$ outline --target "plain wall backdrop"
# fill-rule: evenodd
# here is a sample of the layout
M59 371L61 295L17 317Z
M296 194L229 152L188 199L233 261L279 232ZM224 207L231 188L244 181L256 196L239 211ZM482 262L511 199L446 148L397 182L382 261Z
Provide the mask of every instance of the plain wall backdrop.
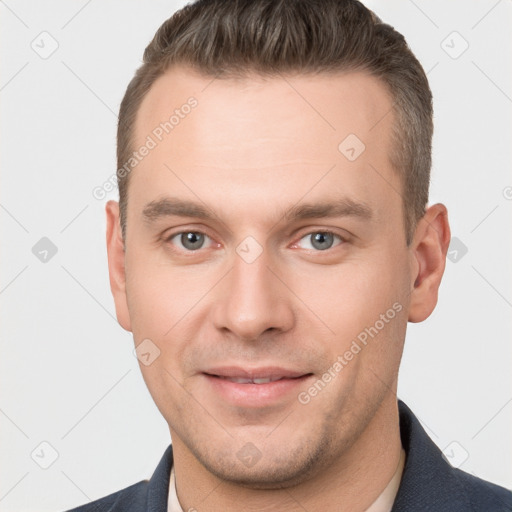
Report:
M2 228L0 289L1 323L0 392L0 511L62 511L150 477L170 439L168 428L146 389L133 350L133 338L118 325L109 286L105 242L105 201L118 197L115 189L99 201L92 194L116 173L115 144L117 113L124 91L157 27L185 2L120 0L44 1L0 0L2 65L0 79L2 176L0 202L0 219ZM511 280L512 138L511 1L373 0L366 4L403 34L428 73L435 103L435 133L430 204L441 201L448 207L453 237L437 308L427 322L409 325L399 382L399 395L415 412L431 437L455 466L499 484L512 487Z

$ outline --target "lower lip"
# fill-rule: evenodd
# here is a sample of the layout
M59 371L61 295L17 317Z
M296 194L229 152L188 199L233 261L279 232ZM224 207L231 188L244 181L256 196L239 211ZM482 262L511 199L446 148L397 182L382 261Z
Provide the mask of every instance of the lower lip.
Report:
M287 378L263 384L255 384L249 383L245 384L233 382L223 378L210 375L204 374L209 384L216 394L220 395L224 400L236 406L249 407L263 407L271 405L293 394L298 394L305 385L306 380L310 379L313 375L309 374L298 378Z

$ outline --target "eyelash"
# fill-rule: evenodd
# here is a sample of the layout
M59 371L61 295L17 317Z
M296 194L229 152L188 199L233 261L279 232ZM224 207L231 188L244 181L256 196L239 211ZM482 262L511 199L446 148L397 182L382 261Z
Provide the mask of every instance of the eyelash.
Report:
M332 230L326 229L316 229L318 230L313 230L306 233L301 236L298 241L293 243L293 246L295 246L303 239L308 236L319 233L323 234L327 234L339 239L340 243L337 244L324 250L306 249L304 250L312 251L318 253L326 253L338 246L343 244L347 242L347 238L343 236ZM203 231L190 229L192 230L184 230L173 233L165 237L164 242L172 245L171 240L177 236L189 233L203 235L213 241L212 237ZM192 254L197 253L203 248L195 250L179 249L179 251Z

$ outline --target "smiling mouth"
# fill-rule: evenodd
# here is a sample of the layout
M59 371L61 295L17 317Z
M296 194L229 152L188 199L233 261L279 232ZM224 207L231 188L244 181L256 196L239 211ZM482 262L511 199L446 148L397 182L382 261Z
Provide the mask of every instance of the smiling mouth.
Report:
M233 383L240 384L266 384L283 380L296 380L301 379L312 374L307 374L295 377L285 377L287 376L279 377L262 377L260 378L256 377L252 378L236 377L223 376L210 374L207 373L206 375L228 381Z
M211 369L202 373L208 384L209 392L213 392L214 396L223 403L240 408L258 409L263 410L288 403L293 402L294 397L307 380L312 377L314 373L308 373L276 367L244 368L238 366Z

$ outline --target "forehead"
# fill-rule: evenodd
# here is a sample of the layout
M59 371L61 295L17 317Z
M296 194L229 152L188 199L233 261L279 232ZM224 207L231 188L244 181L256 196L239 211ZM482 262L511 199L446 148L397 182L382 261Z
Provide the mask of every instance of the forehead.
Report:
M266 155L260 151L275 145L275 140L288 141L282 151L287 151L295 140L298 157L324 157L327 144L338 152L338 143L348 134L354 133L367 145L375 145L383 136L387 139L393 116L391 98L385 85L375 77L362 72L340 72L336 73L283 75L278 77L267 78L254 74L241 78L217 78L201 75L185 67L175 67L157 79L143 100L138 112L134 140L142 143L145 137L174 116L171 137L164 137L167 146L174 146L175 151L182 149L180 157L193 145L195 158L204 153L210 155L220 146L243 144L239 152L246 156L250 147L258 147L256 154ZM317 147L312 143L318 136L326 140L322 147ZM194 98L198 106L190 109L186 106L190 98ZM311 143L302 146L302 141L310 139ZM253 137L247 137L249 130Z
M206 77L184 67L176 67L167 72L154 83L140 106L135 127L134 149L142 147L151 139L151 149L131 173L130 196L141 210L145 203L169 192L180 192L187 196L216 197L223 191L224 201L241 197L247 206L267 195L269 203L300 198L301 192L320 197L346 193L383 209L378 200L400 201L400 197L391 198L392 189L401 190L397 174L391 167L389 156L393 121L392 100L384 84L374 77L361 72L352 72L310 75L290 75L267 78L255 75L235 79ZM271 189L275 196L268 196Z

